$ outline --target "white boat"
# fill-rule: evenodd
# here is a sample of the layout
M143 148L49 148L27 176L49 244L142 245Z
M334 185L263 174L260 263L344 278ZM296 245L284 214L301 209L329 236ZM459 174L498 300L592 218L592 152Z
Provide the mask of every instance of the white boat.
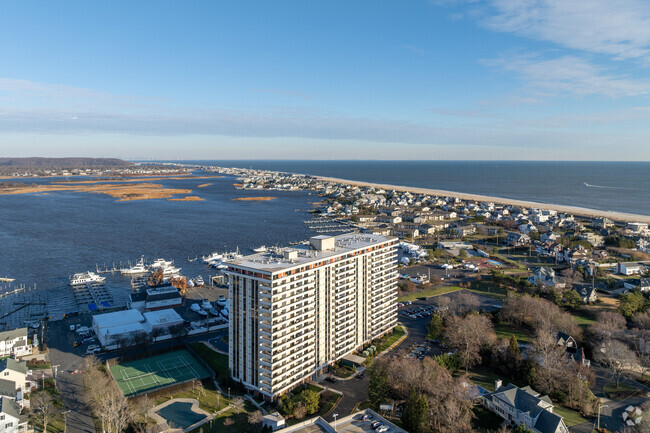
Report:
M211 304L208 299L202 299L201 308L205 310L209 310L214 307Z
M89 271L84 273L77 273L70 277L70 285L72 286L92 284L99 284L105 282L105 277L102 277L94 273Z
M203 279L201 275L197 276L195 280L195 284L198 286L203 286L205 284Z
M164 267L158 268L162 270L164 278L165 277L173 277L178 276L181 269L182 268L176 268L172 266L168 266L170 267Z
M216 304L222 307L226 305L227 301L227 299L222 295L221 294L216 302Z
M144 264L144 257L141 257L140 261L134 266L130 268L126 268L121 270L121 274L125 275L129 275L144 274L148 272L149 272L149 270Z
M253 251L257 253L260 253L268 251L268 248L264 245L261 246L257 248L254 248Z
M221 254L217 252L213 252L213 253L207 256L202 256L202 259L204 263L209 264L213 262L218 261L222 259L222 254Z
M167 261L161 258L154 260L154 262L149 266L153 269L168 267L172 266L174 262L173 261Z

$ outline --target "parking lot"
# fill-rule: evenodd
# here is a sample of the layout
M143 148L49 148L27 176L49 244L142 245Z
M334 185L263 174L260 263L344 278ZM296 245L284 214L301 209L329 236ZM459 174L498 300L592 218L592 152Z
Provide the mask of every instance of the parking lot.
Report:
M336 424L336 431L340 432L361 433L365 432L388 433L406 433L405 431L383 418L379 418L368 413L366 414L359 414L350 419L346 419L342 420ZM374 424L376 428L372 428Z

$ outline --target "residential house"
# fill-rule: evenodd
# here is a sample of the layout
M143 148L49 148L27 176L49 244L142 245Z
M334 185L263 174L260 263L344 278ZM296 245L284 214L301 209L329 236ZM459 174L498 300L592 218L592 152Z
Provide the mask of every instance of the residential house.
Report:
M601 246L604 244L604 240L603 236L590 232L586 232L579 235L578 238L582 240L585 240L594 246Z
M484 407L502 417L512 425L522 425L526 428L536 433L568 433L569 431L561 416L553 413L553 404L548 396L542 396L529 387L520 388L512 384L501 386L501 381L496 381L495 386L497 390L482 397Z
M385 215L381 214L377 216L375 220L378 222L386 223L391 224L397 224L402 222L402 220L401 216L395 215L396 216L389 215Z
M28 418L25 416L21 416L21 407L12 399L2 396L0 399L0 433L20 433L28 430Z
M647 231L648 229L648 224L646 223L635 223L629 222L631 223L627 223L627 228L630 232L635 233L643 233Z
M12 330L0 332L0 357L12 355L18 357L28 355L32 353L32 346L28 341L28 331L26 327Z
M6 358L0 361L0 379L15 383L14 391L24 393L29 392L27 376L30 374L25 361L19 362L12 358Z
M507 243L512 246L519 246L528 245L531 241L530 237L526 234L511 232L509 232L506 238Z
M363 230L367 233L373 234L375 235L388 236L392 232L392 228L387 225L384 224L379 226L370 228Z
M560 283L555 274L554 270L548 267L543 266L536 269L534 273L527 279L531 284L538 285L546 287L563 287L565 284Z
M577 351L578 347L576 340L568 334L563 332L558 332L556 337L557 341L557 345L564 347L567 352L575 353Z
M574 285L573 290L577 292L580 296L582 300L585 304L589 304L596 301L598 299L595 287L586 285Z
M640 278L638 279L630 279L624 280L624 288L631 290L639 290L642 292L650 292L650 278Z
M607 218L596 218L592 220L592 226L602 229L606 229L615 225L614 224L613 222Z
M476 228L474 226L470 225L461 225L463 226L458 226L453 228L453 230L458 236L462 237L470 235L475 233L476 232Z

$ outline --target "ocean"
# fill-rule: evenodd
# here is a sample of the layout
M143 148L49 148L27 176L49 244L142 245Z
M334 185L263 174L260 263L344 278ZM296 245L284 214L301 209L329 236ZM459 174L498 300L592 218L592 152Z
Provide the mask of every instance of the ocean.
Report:
M601 210L650 215L650 162L535 162L513 161L395 161L248 161L203 161L199 163L231 167L254 168L333 177L352 180L437 189L554 204L568 205Z

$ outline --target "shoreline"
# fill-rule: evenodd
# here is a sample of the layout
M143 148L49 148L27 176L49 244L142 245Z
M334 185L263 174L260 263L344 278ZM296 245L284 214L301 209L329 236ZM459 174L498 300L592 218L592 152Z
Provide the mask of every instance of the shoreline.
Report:
M366 187L372 187L387 190L392 190L437 196L455 197L463 200L486 201L500 204L517 206L529 208L536 208L556 211L585 217L594 218L605 217L613 221L650 223L650 215L643 215L620 212L600 210L567 205L551 204L522 200L476 194L455 192L451 191L419 187L414 187L358 181L322 176L312 176L317 179L323 181L355 186Z

